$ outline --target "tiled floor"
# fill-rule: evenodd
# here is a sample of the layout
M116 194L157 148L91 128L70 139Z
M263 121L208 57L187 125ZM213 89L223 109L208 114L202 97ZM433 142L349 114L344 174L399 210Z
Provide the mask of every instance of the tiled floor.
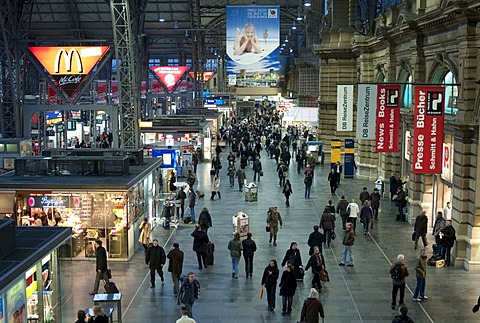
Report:
M226 170L222 170L222 200L208 200L211 183L209 164L201 164L199 168L200 185L205 191L208 198L199 200L196 209L197 217L203 205L209 209L213 219L213 227L209 231L210 239L216 243L215 265L203 271L197 271L196 258L192 250L191 225L182 225L176 230L167 231L157 227L154 233L168 252L173 242L178 242L185 253L184 273L194 271L201 284L200 298L193 306L194 319L199 322L296 322L299 318L302 303L310 288L311 273L307 272L303 283L299 284L294 300L292 317L282 317L281 312L281 297L277 296L277 306L274 313L267 311L266 300L258 300L261 274L272 257L280 262L292 241L298 242L305 266L308 256L308 248L306 242L313 226L319 223L320 216L327 202L331 197L327 181L328 165L317 166L310 200L305 200L303 190L303 176L294 172L295 164L291 165L289 175L293 188L290 207L286 208L276 174L274 161L263 157L262 161L265 175L259 184L259 202L245 202L243 193L238 192L238 187L230 188ZM404 254L411 273L407 281L406 303L411 317L417 322L480 322L480 314L474 315L471 310L480 292L480 273L467 272L460 268L440 268L428 267L426 293L430 299L420 304L412 302L410 291L415 288L415 275L412 266L417 254L410 238L413 227L408 224L393 222L395 210L388 198L383 198L379 219L371 235L364 236L357 225L358 234L354 248L355 264L353 268L338 267L342 239L341 220L337 219L336 237L331 249L325 249L324 253L331 280L322 290L321 298L326 314L326 322L390 322L397 312L390 309L391 285L389 270L390 263L400 253ZM179 308L173 296L171 279L168 273L163 287L159 281L155 290L150 289L148 271L143 259L143 253L140 249L129 263L110 263L114 279L123 295L123 322L131 323L144 322L174 322L179 316ZM91 298L88 294L93 283L95 265L93 261L76 261L64 263L64 282L72 290L64 290L63 313L63 322L73 322L77 309L92 306ZM259 249L255 254L253 279L245 279L243 258L240 263L240 279L231 279L231 264L227 245L232 236L232 216L241 210L250 216L250 229ZM268 235L265 231L266 212L269 206L278 206L284 220L284 227L279 233L278 247L274 247L268 243ZM357 179L343 179L336 194L356 198L364 185L373 190L373 183ZM247 172L248 180L252 180L253 174L250 165ZM338 197L333 197L334 205L338 202Z

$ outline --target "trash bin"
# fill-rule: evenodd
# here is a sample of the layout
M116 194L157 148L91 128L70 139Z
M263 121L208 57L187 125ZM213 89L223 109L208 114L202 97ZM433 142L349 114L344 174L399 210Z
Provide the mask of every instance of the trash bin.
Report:
M384 184L382 180L381 179L377 179L375 183L374 189L375 187L378 191L380 195L381 196L383 197L384 188Z
M249 216L243 212L239 212L232 217L233 221L233 234L237 233L237 231L240 235L240 237L246 237L248 232L249 232Z
M245 201L251 202L253 201L257 201L258 197L258 188L256 184L252 182L251 182L244 186L245 196Z

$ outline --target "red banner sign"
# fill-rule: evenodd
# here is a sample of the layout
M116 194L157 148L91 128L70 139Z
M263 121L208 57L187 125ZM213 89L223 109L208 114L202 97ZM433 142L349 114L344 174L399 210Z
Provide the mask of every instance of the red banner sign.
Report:
M110 46L88 46L62 47L49 46L45 47L29 47L29 49L48 72L55 80L58 86L70 97L76 92L78 88L87 76L108 50Z
M376 123L376 152L398 152L399 148L400 109L400 85L379 84L377 90L377 100Z
M118 81L114 80L112 80L111 83L111 94L112 102L116 104L118 104L119 100L118 92L119 90L119 86Z
M146 99L147 95L147 82L145 81L141 81L141 99Z
M107 101L107 81L97 81L97 103L106 103Z
M189 68L188 66L152 66L151 68L165 86L168 92L173 91L179 81L183 76Z
M214 76L215 72L213 71L206 71L204 72L203 73L203 82L207 82ZM195 80L195 73L193 72L189 72L190 77ZM196 73L199 74L198 81L200 78L200 73Z
M414 111L414 131L412 169L412 173L429 174L438 174L442 173L442 155L444 128L444 117L445 89L440 86L416 86L414 92L414 100L415 104Z

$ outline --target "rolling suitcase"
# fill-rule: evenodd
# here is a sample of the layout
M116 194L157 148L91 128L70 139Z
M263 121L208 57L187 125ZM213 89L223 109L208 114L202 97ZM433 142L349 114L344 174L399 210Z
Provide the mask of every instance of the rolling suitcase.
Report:
M110 281L109 283L105 284L104 288L105 288L106 293L109 294L119 293L119 291L114 282Z
M197 198L204 198L205 194L203 190L199 189L196 191L196 195L199 197Z

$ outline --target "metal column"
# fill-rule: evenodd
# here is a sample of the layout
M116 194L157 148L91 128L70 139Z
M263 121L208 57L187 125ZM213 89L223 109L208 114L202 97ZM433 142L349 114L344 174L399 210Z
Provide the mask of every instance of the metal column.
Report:
M191 16L193 29L192 44L193 48L192 59L192 68L195 76L194 80L193 91L194 98L193 103L194 108L203 108L203 89L204 79L203 75L204 71L204 31L202 30L201 21L200 0L193 0L192 3Z

